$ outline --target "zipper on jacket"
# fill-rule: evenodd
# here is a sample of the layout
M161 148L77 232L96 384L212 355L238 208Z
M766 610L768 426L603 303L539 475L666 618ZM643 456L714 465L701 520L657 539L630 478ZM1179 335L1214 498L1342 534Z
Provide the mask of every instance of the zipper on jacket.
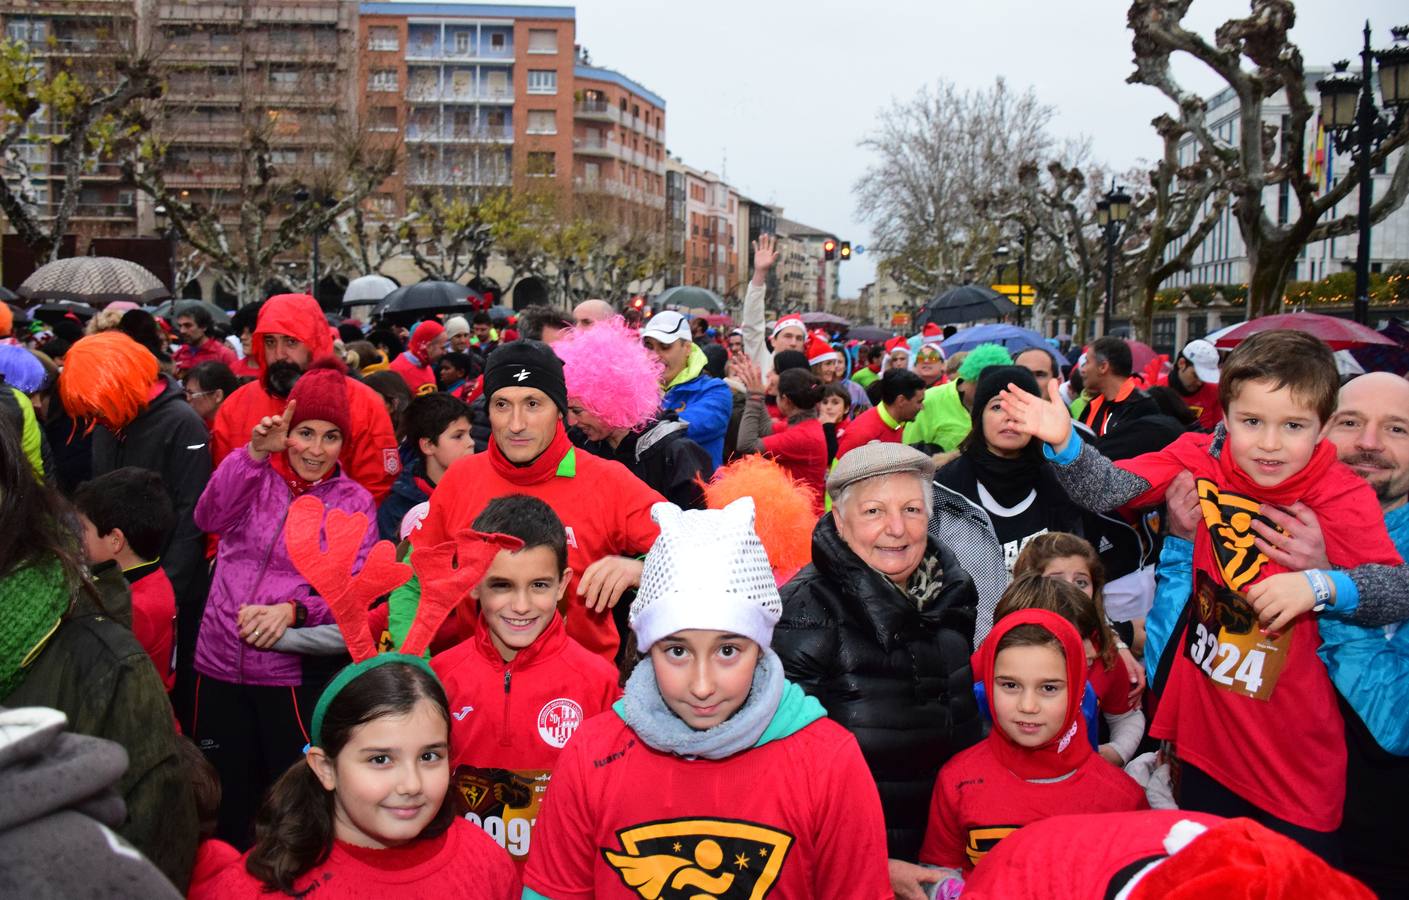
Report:
M269 545L260 568L254 585L250 592L251 597L258 596L258 591L266 574L272 555L285 528L289 509L286 508L274 538ZM244 684L245 673L243 668L247 643L239 637L237 628L237 642L239 646L239 660L238 669L240 684Z
M500 730L500 746L511 746L510 711L510 698L512 670L506 666L504 674L504 692L503 715Z

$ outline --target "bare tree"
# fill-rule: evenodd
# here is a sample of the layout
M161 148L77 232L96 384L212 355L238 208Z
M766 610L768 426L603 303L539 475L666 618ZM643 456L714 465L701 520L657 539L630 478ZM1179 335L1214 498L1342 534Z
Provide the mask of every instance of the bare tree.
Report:
M389 221L374 221L369 219L363 204L356 204L334 220L329 232L334 252L329 267L329 274L338 271L350 271L353 277L381 273L384 266L401 253L403 247L402 228L416 218L411 214Z
M1127 81L1155 87L1178 106L1181 122L1220 165L1249 259L1249 314L1256 317L1278 308L1297 256L1306 243L1352 233L1358 226L1357 216L1349 215L1323 222L1325 215L1356 188L1360 166L1379 167L1394 150L1409 142L1409 119L1368 158L1359 160L1331 188L1319 196L1305 164L1306 128L1314 110L1307 98L1302 52L1288 37L1296 18L1292 0L1252 0L1249 16L1228 20L1216 31L1212 44L1181 24L1192 0L1134 0L1128 12L1136 69ZM1201 97L1180 87L1171 73L1171 56L1182 52L1205 64L1229 85L1239 102L1237 135L1233 144L1216 137L1206 122L1207 105ZM1409 191L1409 155L1401 154L1388 190L1372 205L1371 219L1377 223L1402 204ZM1263 206L1264 189L1288 183L1298 202L1295 217L1278 225ZM1264 102L1281 91L1289 108L1283 132L1263 121Z
M985 261L999 239L991 214L980 215L980 201L996 190L1015 185L1019 163L1048 156L1052 145L1046 129L1053 116L1052 108L1040 103L1031 89L1015 94L1000 77L989 89L965 92L945 81L922 89L910 101L896 102L882 111L876 131L860 143L878 158L854 186L860 216L871 223L874 237L871 243L896 282L909 293L927 295L959 277L966 267Z

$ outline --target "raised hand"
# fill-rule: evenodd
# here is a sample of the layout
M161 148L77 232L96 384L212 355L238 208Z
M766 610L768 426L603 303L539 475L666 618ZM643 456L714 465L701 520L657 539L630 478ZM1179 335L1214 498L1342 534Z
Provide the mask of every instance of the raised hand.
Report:
M280 415L262 418L253 429L248 451L252 458L261 462L271 454L283 452L288 446L288 424L291 420L296 406L296 401L290 400L285 409Z
M1019 432L1030 435L1049 444L1058 454L1065 449L1071 434L1072 420L1068 410L1061 400L1059 383L1054 379L1048 383L1049 398L1044 400L1010 383L999 395L1003 410L1012 418L1012 427Z
M776 239L772 234L762 233L752 244L754 255L754 267L756 272L765 272L772 268L776 261L779 254L776 249Z
M749 394L763 395L766 391L759 366L745 355L741 355L730 361L730 373L741 382Z

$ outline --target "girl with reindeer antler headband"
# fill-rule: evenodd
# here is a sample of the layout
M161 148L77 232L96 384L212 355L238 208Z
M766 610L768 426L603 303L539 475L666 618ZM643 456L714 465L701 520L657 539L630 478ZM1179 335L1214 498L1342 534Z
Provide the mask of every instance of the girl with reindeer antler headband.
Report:
M413 566L423 590L417 615L399 651L379 653L368 615L369 603L410 579L412 567L398 562L390 542L374 544L356 575L351 573L370 519L365 514L329 509L316 496L302 496L290 505L284 540L290 559L331 610L353 659L330 683L316 703L305 758L293 764L274 785L256 817L256 845L243 859L192 890L190 897L255 898L272 891L299 897L315 887L333 897L473 896L501 900L520 897L518 870L490 835L456 815L450 796L450 715L444 689L423 655L445 617L478 582L501 549L518 550L523 544L518 538L463 530L451 540L417 551Z

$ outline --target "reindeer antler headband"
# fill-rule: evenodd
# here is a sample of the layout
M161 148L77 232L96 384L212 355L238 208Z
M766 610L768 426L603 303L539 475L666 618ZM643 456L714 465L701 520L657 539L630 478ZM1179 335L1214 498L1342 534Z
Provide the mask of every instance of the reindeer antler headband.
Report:
M311 725L311 745L320 746L322 721L329 705L343 688L370 669L389 663L413 665L436 677L423 655L442 622L480 580L500 550L518 551L524 545L520 539L501 534L482 534L468 528L456 534L452 540L416 550L411 567L395 560L395 547L387 540L375 543L355 577L351 570L369 525L366 514L325 509L321 499L306 493L291 504L285 530L285 543L292 562L317 594L325 600L346 641L353 663L342 670L322 693L315 707ZM404 584L415 571L421 586L421 600L414 620L399 651L379 654L369 623L370 602Z

